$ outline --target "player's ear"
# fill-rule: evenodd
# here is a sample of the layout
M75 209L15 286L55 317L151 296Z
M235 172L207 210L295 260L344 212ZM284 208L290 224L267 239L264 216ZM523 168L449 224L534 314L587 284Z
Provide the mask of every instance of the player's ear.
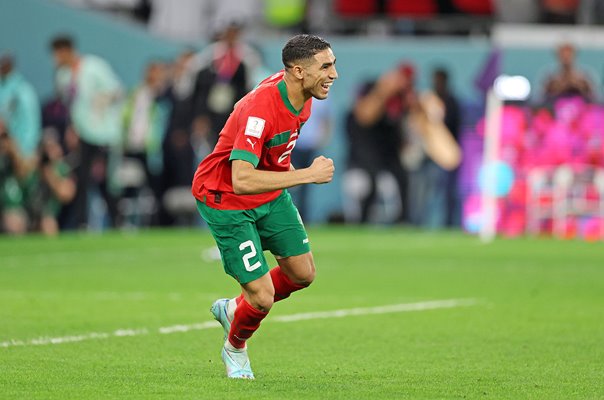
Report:
M297 79L302 79L303 77L303 72L304 70L302 66L298 64L297 64L292 67L292 71L294 75Z

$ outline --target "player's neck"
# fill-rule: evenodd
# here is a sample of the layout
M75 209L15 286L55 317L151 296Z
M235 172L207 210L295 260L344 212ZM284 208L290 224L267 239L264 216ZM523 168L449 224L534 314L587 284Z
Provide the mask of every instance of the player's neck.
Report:
M284 80L286 84L287 94L289 100L292 105L296 110L300 110L308 99L305 95L302 86L301 82L297 80L293 77L287 73L284 74Z

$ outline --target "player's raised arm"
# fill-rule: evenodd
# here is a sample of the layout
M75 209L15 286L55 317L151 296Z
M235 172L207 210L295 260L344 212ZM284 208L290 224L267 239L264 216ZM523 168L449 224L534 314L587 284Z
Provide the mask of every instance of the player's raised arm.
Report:
M319 155L308 168L293 170L283 172L267 171L255 169L251 163L241 160L232 160L232 179L234 192L239 195L250 194L257 194L291 187L296 185L314 183L320 184L331 182L335 169L333 160Z

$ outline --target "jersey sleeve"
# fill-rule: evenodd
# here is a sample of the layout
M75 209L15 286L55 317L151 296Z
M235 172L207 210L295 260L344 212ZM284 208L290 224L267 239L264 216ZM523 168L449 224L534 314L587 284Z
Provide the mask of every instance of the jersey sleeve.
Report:
M260 105L252 107L244 107L241 111L237 123L237 130L233 147L229 160L243 160L251 163L256 167L258 166L264 144L272 129L272 122L269 118L268 107Z

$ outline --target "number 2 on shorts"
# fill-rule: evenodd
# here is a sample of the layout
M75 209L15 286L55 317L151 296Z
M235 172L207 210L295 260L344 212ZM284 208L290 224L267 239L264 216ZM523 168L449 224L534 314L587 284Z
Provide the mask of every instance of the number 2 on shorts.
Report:
M257 252L255 248L254 243L250 240L240 243L239 250L242 251L247 248L250 248L250 251L243 255L242 258L245 268L248 272L252 272L261 266L261 262L259 261L250 266L250 259L256 256Z

